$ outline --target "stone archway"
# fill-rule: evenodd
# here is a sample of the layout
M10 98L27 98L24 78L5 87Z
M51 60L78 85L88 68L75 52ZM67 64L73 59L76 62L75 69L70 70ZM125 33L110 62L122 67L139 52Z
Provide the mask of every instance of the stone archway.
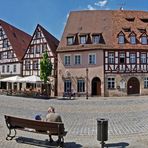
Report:
M92 87L91 85L92 91L91 92L92 96L101 96L101 81L98 77L94 77L96 78L93 78L92 83Z
M129 95L136 94L140 94L140 84L139 80L135 77L131 77L128 81L127 86L127 94Z

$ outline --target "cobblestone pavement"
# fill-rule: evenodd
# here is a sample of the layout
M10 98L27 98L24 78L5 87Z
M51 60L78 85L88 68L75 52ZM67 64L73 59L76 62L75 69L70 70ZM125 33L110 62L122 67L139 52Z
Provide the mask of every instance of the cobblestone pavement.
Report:
M97 141L97 118L105 118L109 119L109 139L105 144L110 148L148 148L148 96L123 97L117 97L113 98L109 97L94 97L87 100L84 98L77 98L70 100L63 99L61 98L45 100L19 97L3 96L1 94L0 99L0 148L22 148L43 147L47 147L47 144L45 140L49 137L46 135L36 134L19 131L18 130L16 139L10 141L6 141L5 138L8 131L4 119L4 114L10 114L16 116L28 118L33 118L38 113L45 117L47 109L49 105L53 105L58 113L60 113L65 124L65 127L68 132L65 138L65 147L68 148L81 148L79 147L94 148L101 147L99 141ZM23 139L23 144L22 142L18 139ZM54 147L55 146L49 146Z

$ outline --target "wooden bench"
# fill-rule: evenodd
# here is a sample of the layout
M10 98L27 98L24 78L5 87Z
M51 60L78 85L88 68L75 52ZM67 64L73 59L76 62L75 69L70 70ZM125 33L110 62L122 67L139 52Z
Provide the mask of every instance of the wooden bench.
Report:
M63 148L64 142L64 136L66 136L67 132L65 131L64 124L59 122L48 122L36 120L27 119L16 117L5 115L4 115L7 127L8 127L9 131L9 133L7 135L6 140L12 140L16 135L16 130L21 130L31 132L43 134L58 136L60 139L60 141L58 141L58 146L62 146ZM14 133L12 136L12 131L14 131Z

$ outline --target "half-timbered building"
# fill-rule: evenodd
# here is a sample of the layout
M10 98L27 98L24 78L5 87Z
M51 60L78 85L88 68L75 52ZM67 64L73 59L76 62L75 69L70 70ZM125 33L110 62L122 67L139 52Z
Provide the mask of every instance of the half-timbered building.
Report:
M22 59L26 50L31 39L31 36L17 28L7 23L2 20L0 20L0 76L1 78L6 77L15 76L13 75L18 75L22 76ZM3 86L5 89L7 86L3 84L0 86Z
M140 11L114 10L96 10L92 11L83 11L71 12L67 21L63 35L57 51L58 51L58 94L61 95L65 92L70 91L75 91L79 95L86 95L111 96L134 95L134 94L143 95L148 94L148 12Z
M43 54L46 50L48 52L48 56L51 61L53 65L53 69L52 74L49 78L49 84L51 92L49 92L51 96L53 96L57 94L56 87L57 89L57 73L56 75L57 67L57 57L56 50L58 46L59 42L58 40L45 29L40 25L38 24L35 30L31 40L29 44L28 48L24 56L23 63L23 76L27 76L32 75L40 76L40 60L42 59L43 55Z

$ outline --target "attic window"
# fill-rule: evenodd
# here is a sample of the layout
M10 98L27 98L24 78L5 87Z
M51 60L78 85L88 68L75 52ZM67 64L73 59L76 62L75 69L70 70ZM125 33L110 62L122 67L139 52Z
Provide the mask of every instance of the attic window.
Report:
M125 36L123 32L120 32L118 35L118 43L120 44L124 44L125 42Z
M86 44L87 40L87 36L85 35L80 35L80 44Z
M148 18L141 18L140 20L144 22L144 23L148 23Z
M125 18L127 21L132 22L135 20L135 17L129 17Z
M129 27L123 27L122 29L126 32L131 32L131 28Z
M67 39L67 45L73 45L74 43L74 36L68 36Z
M93 34L92 37L92 43L95 44L99 44L100 42L100 34Z
M140 31L138 32L145 33L146 31L146 29L144 28L136 28Z

